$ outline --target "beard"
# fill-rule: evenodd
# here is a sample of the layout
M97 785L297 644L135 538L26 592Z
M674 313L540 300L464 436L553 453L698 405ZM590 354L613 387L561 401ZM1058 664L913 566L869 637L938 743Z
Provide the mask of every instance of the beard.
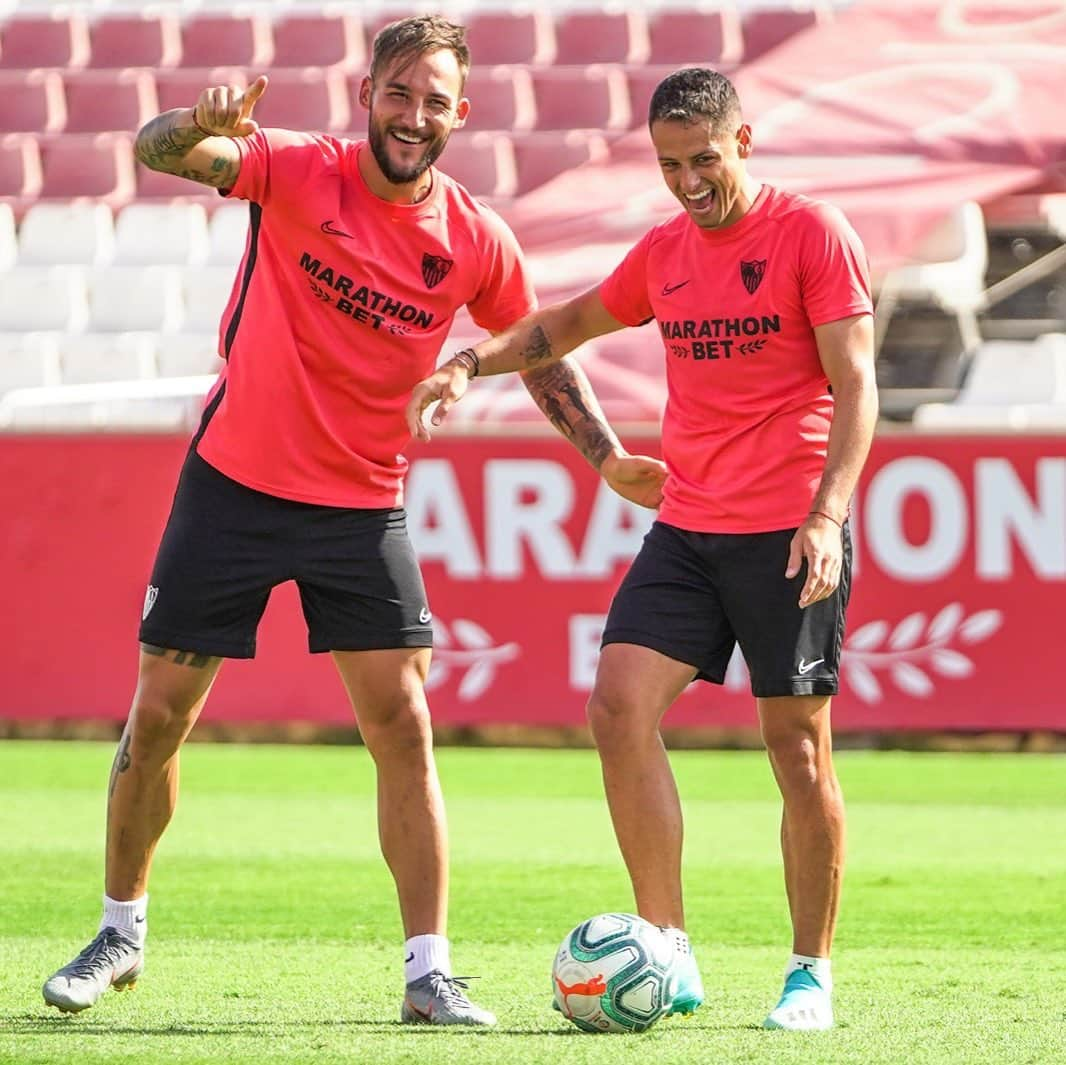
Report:
M385 177L390 183L400 185L408 184L420 178L433 164L443 151L448 139L447 134L425 143L422 158L415 164L405 167L399 167L393 163L389 157L386 145L386 136L377 126L371 126L368 132L368 142L376 162Z

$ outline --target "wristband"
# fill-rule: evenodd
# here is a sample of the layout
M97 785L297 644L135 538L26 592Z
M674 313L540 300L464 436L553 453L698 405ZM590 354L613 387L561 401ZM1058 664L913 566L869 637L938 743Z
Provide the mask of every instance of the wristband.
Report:
M458 352L453 356L453 360L458 360L468 369L468 377L472 378L478 376L480 369L480 361L475 351L471 347Z
M815 516L815 515L824 517L842 529L842 522L836 519L826 512L819 510L811 510L808 516Z
M212 137L219 135L207 130L199 124L195 117L195 109L194 107L192 117L192 122L195 128L207 137Z

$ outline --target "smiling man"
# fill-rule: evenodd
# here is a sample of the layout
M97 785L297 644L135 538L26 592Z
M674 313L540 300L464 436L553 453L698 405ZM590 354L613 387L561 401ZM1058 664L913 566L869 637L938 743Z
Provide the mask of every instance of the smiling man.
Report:
M684 926L681 880L682 818L676 786L659 732L661 717L694 678L721 683L737 643L747 660L762 734L783 800L781 843L794 940L780 1000L763 1022L769 1028L822 1029L832 1026L830 955L844 860L844 810L831 756L830 702L836 690L850 575L849 503L868 452L877 416L869 284L864 252L845 218L832 207L761 184L746 170L754 140L731 82L712 70L686 68L660 82L649 105L649 129L664 180L684 211L649 231L602 284L578 297L536 312L503 334L462 352L416 388L407 409L410 430L428 440L423 414L437 400L436 425L465 392L470 377L550 365L590 338L656 318L663 338L668 388L661 443L668 470L660 514L612 602L588 716L601 760L609 808L641 916L671 931L682 962L672 1012L690 1013L701 1004L704 992Z
M406 400L414 384L432 370L457 309L466 305L476 323L491 332L509 327L536 305L515 237L498 217L433 165L470 109L463 91L470 61L463 27L430 15L402 20L380 31L358 98L370 115L367 141L258 127L251 114L268 85L261 76L244 92L225 86L205 88L194 106L161 114L139 132L135 148L142 163L250 201L249 243L220 326L219 351L226 361L187 456L144 603L137 689L110 778L104 908L97 938L43 985L46 1002L70 1013L91 1007L109 986L130 987L143 971L149 874L155 848L176 807L179 749L202 709L223 659L253 657L257 626L273 586L292 579L299 587L312 652L331 652L377 769L380 845L396 885L405 937L402 1021L440 1025L492 1025L493 1014L473 1004L452 972L446 928L448 875L446 826L424 689L433 641L430 608L406 528L403 498ZM656 460L625 455L600 413L581 370L570 364L526 376L537 402L562 412L563 430L618 492L654 507L665 471Z

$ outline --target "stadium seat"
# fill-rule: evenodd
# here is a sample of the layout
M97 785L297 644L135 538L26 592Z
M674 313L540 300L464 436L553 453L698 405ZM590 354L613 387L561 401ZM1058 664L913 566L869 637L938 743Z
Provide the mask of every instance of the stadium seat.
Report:
M160 113L177 108L187 108L195 106L201 92L208 87L224 85L244 88L247 84L245 73L241 70L223 66L200 68L180 68L155 72L156 96Z
M133 203L123 208L118 215L115 225L115 265L197 265L206 262L209 247L206 213L203 206L194 203L170 204Z
M66 199L79 196L90 196L103 200L113 207L131 200L134 190L134 165L130 137L103 132L103 134L54 138L41 143L42 169L41 197Z
M514 11L499 10L479 13L474 10L466 20L468 42L474 67L496 64L548 64L554 60L555 50L551 16L545 11Z
M87 295L84 274L80 267L68 266L36 267L29 266L18 266L5 272L0 279L0 332L58 331L63 332L78 331L84 328L87 317Z
M32 137L15 134L0 136L0 202L18 209L33 201L39 193L42 179L40 156L36 140Z
M17 388L54 386L60 383L59 361L54 337L47 334L37 333L0 333L0 395Z
M12 132L33 132L50 133L59 131L64 127L66 116L61 75L53 71L35 70L30 72L12 71L0 71L0 134Z
M0 202L0 271L8 269L13 265L17 257L17 242L15 220L15 213L9 204Z
M234 266L211 266L186 269L183 273L183 281L185 312L184 330L204 333L217 332L222 315L233 287L236 272Z
M34 68L78 68L84 66L89 54L89 39L87 23L81 14L66 13L61 10L54 15L26 15L0 21L0 68L28 70Z
M157 372L160 377L177 377L219 373L225 364L218 354L218 329L212 332L197 333L184 330L179 334L163 334L156 337L156 350Z
M182 65L186 67L201 67L226 66L245 67L257 72L271 64L273 47L269 23L257 15L242 15L204 14L191 16L181 25Z
M508 136L498 133L458 131L452 135L446 154L442 159L442 170L461 184L475 197L502 201L514 196L517 185L513 147Z
M734 8L719 9L663 10L650 15L648 24L649 44L648 61L653 64L679 66L688 64L707 65L724 70L738 63L741 57L742 42L740 24Z
M90 300L89 329L95 332L157 331L174 331L180 327L183 315L183 307L180 272L175 268L158 266L142 267L117 266L93 269L89 278Z
M495 130L508 132L532 129L535 118L535 108L532 83L528 69L502 66L472 68L464 91L471 104L465 127L467 131Z
M71 264L76 265L107 265L113 257L115 241L112 213L106 205L89 201L56 203L38 202L28 208L20 227L18 257L20 263L27 265Z
M348 129L351 123L350 101L345 76L339 69L306 68L297 70L270 70L270 88L256 106L255 119L263 126L305 131L337 132Z
M560 173L574 168L594 159L603 161L607 157L608 147L606 139L597 133L583 130L573 130L559 133L555 132L533 133L516 135L512 138L515 157L517 183L516 194L521 195L543 184Z
M274 68L324 67L333 66L362 73L362 69L367 59L361 22L353 15L344 13L309 13L286 11L273 23L274 53L272 64Z
M555 18L554 27L556 46L555 65L583 65L599 63L640 64L647 61L650 47L647 23L644 13L637 10L593 10L561 11Z
M744 16L742 25L744 58L747 62L766 54L798 33L817 25L828 17L826 13L814 7L804 9L780 8L750 11Z
M83 384L156 377L155 359L151 337L142 333L84 333L77 335L67 335L57 338L61 379L63 384Z
M181 58L181 39L178 19L170 12L146 11L139 14L103 17L92 22L89 29L90 47L88 66L95 68L114 69L132 67L157 69L175 66Z
M150 118L158 113L153 79L148 71L133 69L115 71L85 71L66 74L63 79L66 109L65 133L93 133L109 131L123 131L134 133Z
M246 248L249 228L249 208L245 202L224 203L213 212L209 224L209 245L208 264L234 266L242 260Z
M974 353L966 379L954 403L925 403L915 409L913 421L917 428L974 431L1010 431L1066 427L1066 334L1043 334L1034 341L987 341Z
M608 131L623 131L630 126L630 108L625 74L619 66L594 65L586 68L555 68L531 71L531 75L536 112L534 129L563 131L580 128Z

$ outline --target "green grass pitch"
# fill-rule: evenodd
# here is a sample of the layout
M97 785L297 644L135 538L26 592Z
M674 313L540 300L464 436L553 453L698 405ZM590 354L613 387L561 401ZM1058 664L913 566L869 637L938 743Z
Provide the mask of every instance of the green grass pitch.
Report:
M401 936L391 883L377 849L373 771L364 748L189 745L183 755L183 795L154 867L147 970L133 993L108 993L93 1010L71 1018L43 1007L39 984L87 942L98 921L105 786L114 747L108 744L5 742L0 755L0 1063L114 1065L118 1062L231 1065L345 1062L486 1065L493 1063L846 1063L908 1065L1066 1062L1066 760L1062 756L841 753L837 764L849 805L849 866L835 956L837 1029L828 1033L763 1032L757 1026L776 999L789 941L776 838L779 806L764 758L754 753L677 752L673 759L687 814L685 889L689 920L709 998L692 1019L667 1019L643 1036L592 1036L579 1033L549 1008L551 958L564 933L587 915L633 906L605 809L595 755L589 751L442 749L438 754L452 828L452 951L458 972L477 974L473 995L500 1016L491 1033L400 1026Z

